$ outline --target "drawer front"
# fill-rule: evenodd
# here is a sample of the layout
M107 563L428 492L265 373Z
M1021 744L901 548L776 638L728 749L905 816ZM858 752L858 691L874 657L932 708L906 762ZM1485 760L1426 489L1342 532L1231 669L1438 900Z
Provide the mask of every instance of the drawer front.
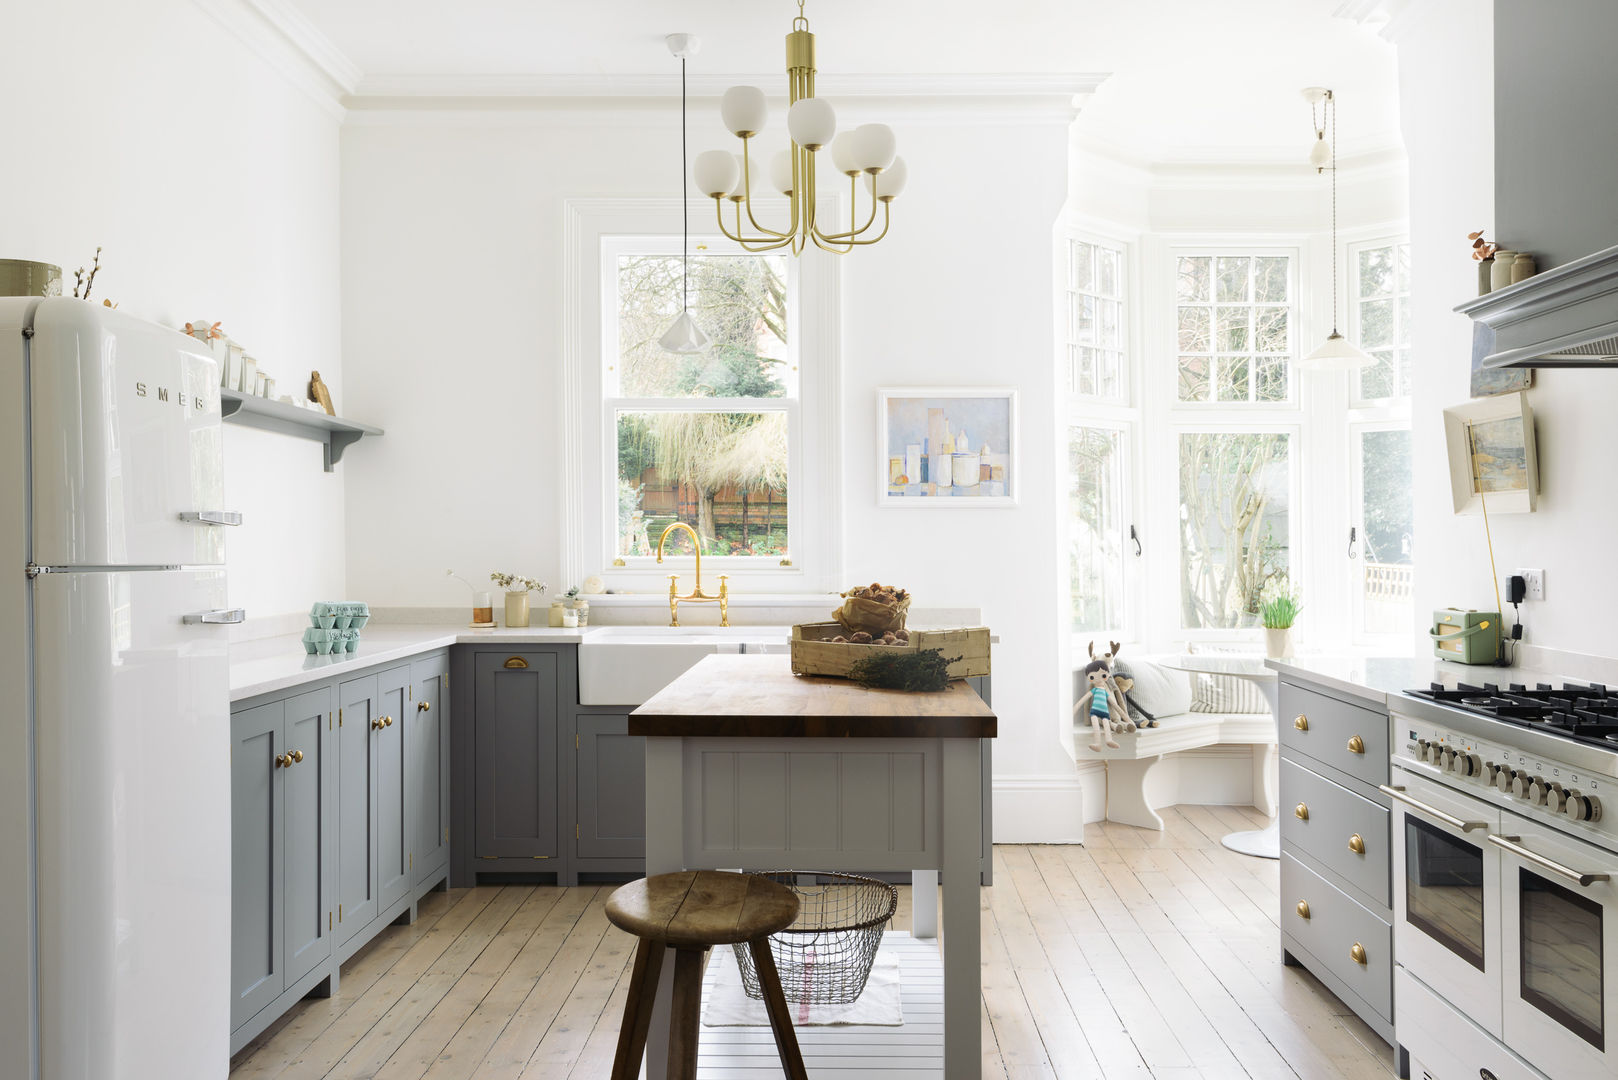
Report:
M1374 786L1388 783L1390 764L1388 737L1389 721L1386 713L1358 707L1288 682L1281 682L1279 690L1279 723L1281 744Z
M1391 904L1391 839L1389 810L1292 761L1282 761L1280 772L1280 825L1284 849L1301 852L1337 874L1371 900L1385 907Z
M1392 1022L1393 951L1391 926L1300 862L1283 852L1280 862L1281 923L1283 931L1300 943L1310 954L1386 1021Z

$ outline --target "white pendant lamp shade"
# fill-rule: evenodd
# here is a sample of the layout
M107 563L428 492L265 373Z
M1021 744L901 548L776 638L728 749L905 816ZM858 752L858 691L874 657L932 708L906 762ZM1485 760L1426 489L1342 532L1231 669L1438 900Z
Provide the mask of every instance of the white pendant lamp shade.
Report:
M1330 163L1331 155L1329 146L1323 135L1318 136L1309 153L1309 163L1318 171L1322 170Z
M709 338L697 325L690 312L686 309L659 339L660 345L667 351L679 354L692 354L702 352L709 345Z
M793 141L806 149L814 151L832 142L836 132L836 122L835 111L828 101L820 98L810 97L795 102L789 107L787 120L789 133Z
M721 116L725 127L737 136L748 137L764 129L768 111L764 93L759 88L745 85L730 87L721 99Z
M1300 364L1311 370L1331 371L1363 369L1374 364L1376 360L1356 347L1340 334L1334 330L1321 346L1301 359Z
M877 172L885 170L893 164L896 152L896 141L892 129L885 124L869 123L858 126L853 133L853 158L859 168L866 171Z
M831 144L830 148L833 164L838 173L849 176L856 175L864 170L856 162L854 132L845 131L837 134Z
M868 177L867 183L876 199L889 202L903 192L907 178L907 169L903 157L895 157L889 166L881 172Z
M787 150L781 150L772 156L770 168L771 181L776 190L789 197L794 190L793 159L791 152Z
M734 154L723 150L710 150L699 154L694 163L693 176L698 190L704 195L710 197L721 197L729 194L736 186L740 178L740 169Z

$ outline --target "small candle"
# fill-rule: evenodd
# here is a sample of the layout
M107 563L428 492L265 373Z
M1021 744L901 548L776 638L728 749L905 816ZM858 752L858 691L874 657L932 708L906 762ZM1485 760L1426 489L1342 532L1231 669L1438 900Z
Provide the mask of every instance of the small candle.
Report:
M565 609L562 618L562 625L565 627L577 627L579 621L577 612L571 609Z
M480 592L475 595L472 612L472 623L477 624L493 624L493 614L492 595L487 592Z

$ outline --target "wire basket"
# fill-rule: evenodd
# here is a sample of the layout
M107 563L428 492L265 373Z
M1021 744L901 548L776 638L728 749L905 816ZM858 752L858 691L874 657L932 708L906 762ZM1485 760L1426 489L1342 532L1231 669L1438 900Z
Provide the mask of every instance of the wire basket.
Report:
M800 899L800 911L793 924L769 938L785 999L796 1004L846 1004L855 1001L863 991L880 946L884 929L896 910L898 893L894 886L874 878L835 872L763 871L757 874L791 889ZM745 993L753 999L763 998L749 947L744 944L734 946Z

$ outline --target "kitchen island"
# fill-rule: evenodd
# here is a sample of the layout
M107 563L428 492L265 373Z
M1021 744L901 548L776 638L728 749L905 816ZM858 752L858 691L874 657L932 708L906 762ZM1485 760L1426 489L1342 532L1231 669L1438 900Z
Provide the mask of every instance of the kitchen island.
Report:
M981 767L984 742L998 732L995 714L964 681L935 694L869 690L843 680L792 675L787 656L719 655L707 657L630 715L629 734L646 736L646 868L648 875L690 869L913 871L914 937L937 937L937 890L927 885L941 871L943 950L942 1075L951 1078L977 1077L981 1068L979 881L983 793ZM646 1076L664 1078L672 969L665 968L651 1025ZM901 1043L902 1028L877 1029ZM887 1057L887 1047L872 1046L870 1057Z

